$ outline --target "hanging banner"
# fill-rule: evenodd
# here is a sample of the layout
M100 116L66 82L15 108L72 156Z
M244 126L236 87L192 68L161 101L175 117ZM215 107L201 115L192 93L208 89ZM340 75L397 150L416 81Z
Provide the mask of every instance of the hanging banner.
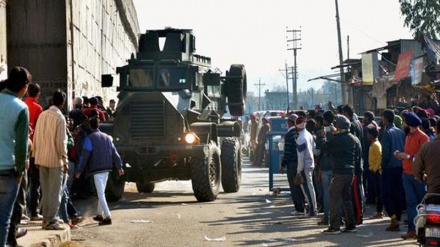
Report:
M424 67L424 59L423 57L419 57L419 58L414 59L411 64L411 78L411 85L415 85L420 83L422 79L422 74Z
M372 52L370 53L366 53L362 54L362 77L363 85L373 85L374 79L380 76L379 72L378 53L376 52Z
M398 61L395 73L393 80L399 80L408 77L412 56L412 50L408 50L408 51L401 53L398 58Z
M440 64L440 41L435 41L425 36L424 38L426 43L426 47L427 53L429 58L435 62L436 64Z

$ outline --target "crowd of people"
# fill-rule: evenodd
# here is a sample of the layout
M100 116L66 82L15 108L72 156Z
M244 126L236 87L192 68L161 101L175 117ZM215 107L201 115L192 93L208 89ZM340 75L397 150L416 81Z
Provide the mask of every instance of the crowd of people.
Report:
M402 239L413 239L417 236L414 222L417 212L416 208L427 192L440 194L440 169L436 165L436 158L440 153L440 146L437 142L440 138L440 122L439 111L428 106L428 110L416 105L400 109L386 109L381 113L380 118L376 118L374 112L368 111L359 117L350 105L342 105L331 111L318 110L290 112L286 117L288 128L285 138L284 154L280 168L281 174L286 171L294 208L290 215L307 215L311 217L317 216L318 212L324 213L317 225L328 226L323 234L339 234L343 232L356 232L356 226L362 224L365 218L382 219L387 215L391 220L385 231L399 231L402 223L402 212L406 210L408 229ZM365 204L375 205L376 213L368 216L363 215ZM341 223L346 226L341 230ZM251 121L255 121L251 115Z
M82 195L90 193L93 183L98 197L97 213L93 219L101 225L112 225L111 216L105 196L105 187L110 172L116 169L120 176L124 175L121 159L108 135L99 131L100 122L114 119L115 101L110 99L110 107L104 108L102 96L74 98L74 108L69 112L66 108L66 93L59 89L53 93L48 107L44 108L39 104L41 89L39 84L31 81L32 76L26 68L16 67L11 70L7 80L0 82L0 124L2 128L0 135L0 246L17 246L17 238L27 235L27 229L19 225L22 220L40 221L44 230L62 230L68 227L75 228L84 218L74 205L69 195Z

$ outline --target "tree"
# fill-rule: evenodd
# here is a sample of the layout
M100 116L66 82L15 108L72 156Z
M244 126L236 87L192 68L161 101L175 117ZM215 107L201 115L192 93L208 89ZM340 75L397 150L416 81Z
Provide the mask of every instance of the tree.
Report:
M404 26L409 27L413 34L414 38L418 39L426 35L430 36L430 38L436 39L438 34L440 34L440 4L439 0L399 0L401 7L400 6L401 13L405 18L404 22Z

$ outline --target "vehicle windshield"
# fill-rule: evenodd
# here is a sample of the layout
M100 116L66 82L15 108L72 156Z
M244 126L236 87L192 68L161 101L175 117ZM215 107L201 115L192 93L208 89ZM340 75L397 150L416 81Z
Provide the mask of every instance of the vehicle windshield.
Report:
M157 87L162 88L181 88L186 86L187 84L187 70L184 68L168 68L170 67L165 68L161 67L163 68L158 68L158 83Z
M147 88L153 88L154 84L154 72L153 74L154 69L152 68L132 68L129 70L128 77L128 86L132 87Z

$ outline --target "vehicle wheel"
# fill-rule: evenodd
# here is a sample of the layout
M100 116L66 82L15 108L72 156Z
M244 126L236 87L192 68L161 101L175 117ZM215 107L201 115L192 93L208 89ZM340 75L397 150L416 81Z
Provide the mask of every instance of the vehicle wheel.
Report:
M229 193L236 192L239 190L241 182L241 167L242 161L241 156L240 143L233 138L225 138L222 143L221 150L222 177L222 185L224 192Z
M211 143L209 146L209 156L207 161L203 158L194 159L191 164L191 179L194 195L199 202L214 201L217 197L219 191L221 172L221 168L219 151L215 143Z
M107 182L105 193L107 201L112 202L120 200L122 197L124 192L125 182L125 178L124 176L120 177L117 170L115 168L113 171L109 173L109 176Z
M246 73L244 65L238 64L232 64L229 71L229 76L239 76L243 79L227 79L225 86L225 91L228 98L228 103L229 111L232 116L240 116L244 115L246 107L245 103L247 91L247 80Z
M138 181L137 183L136 181L136 186L139 193L151 193L153 192L155 187L155 183L150 182L146 181Z

